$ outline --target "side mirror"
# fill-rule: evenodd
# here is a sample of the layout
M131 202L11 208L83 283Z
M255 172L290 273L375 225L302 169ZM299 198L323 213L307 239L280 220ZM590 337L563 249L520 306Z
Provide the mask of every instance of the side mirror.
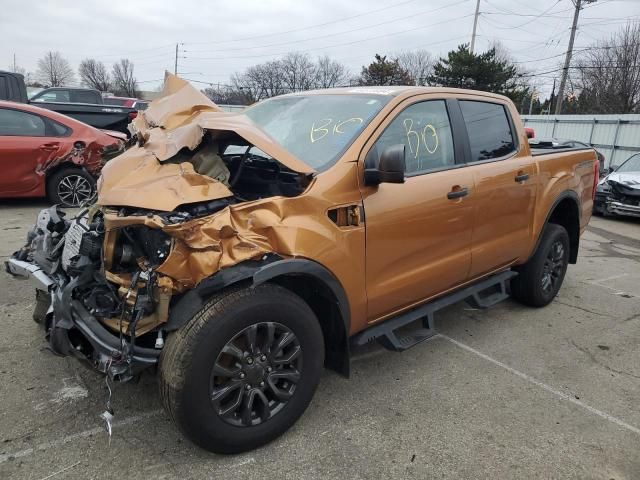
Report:
M405 144L396 144L388 147L383 151L375 166L375 154L368 157L365 163L365 186L377 185L381 183L404 183L405 179Z

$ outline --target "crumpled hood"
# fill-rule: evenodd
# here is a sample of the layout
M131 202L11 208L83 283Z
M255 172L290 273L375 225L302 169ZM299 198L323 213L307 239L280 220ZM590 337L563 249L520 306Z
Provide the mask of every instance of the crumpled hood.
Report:
M180 78L167 73L163 93L137 116L129 127L138 137L140 145L131 149L109 162L103 169L98 184L98 204L105 206L127 206L167 211L171 211L182 204L213 200L232 196L232 192L223 184L207 176L197 173L190 163L164 163L184 148L194 150L202 141L204 134L208 131L214 139L237 135L258 148L288 168L298 173L311 174L314 170L284 149L242 113L225 113L202 93Z
M614 172L606 177L606 181L612 181L623 185L628 188L639 189L640 191L640 172L628 172L620 173Z

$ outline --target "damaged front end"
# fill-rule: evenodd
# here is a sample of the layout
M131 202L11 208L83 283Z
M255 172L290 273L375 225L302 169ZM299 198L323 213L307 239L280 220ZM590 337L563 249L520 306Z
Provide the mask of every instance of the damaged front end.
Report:
M606 202L606 207L608 212L613 214L640 217L640 181L636 178L632 179L619 175L614 178L609 178L607 182L609 190Z
M140 332L146 332L166 319L170 294L147 263L135 267L129 262L133 247L121 247L121 251L116 253L125 261L123 271L113 274L104 270L103 245L105 234L104 215L98 209L85 210L69 221L65 217L65 213L54 206L40 212L36 225L28 234L27 244L6 263L7 271L17 277L30 278L37 289L37 302L34 319L45 326L51 350L60 355L73 355L88 361L93 367L117 380L127 380L145 368L157 364L163 337L158 336L155 343L139 337ZM153 246L158 251L168 251L169 241L163 238L154 241Z
M288 227L284 214L286 201L301 194L313 180L312 170L273 142L246 118L222 113L197 91L175 77L170 77L166 93L136 120L133 129L137 144L105 165L98 183L98 202L69 220L57 206L41 211L24 247L6 262L7 271L16 277L31 278L37 290L36 320L44 325L51 348L57 354L78 356L115 380L125 381L158 362L166 333L178 327L168 326L171 310L187 292L225 268L247 261L295 255L296 230Z

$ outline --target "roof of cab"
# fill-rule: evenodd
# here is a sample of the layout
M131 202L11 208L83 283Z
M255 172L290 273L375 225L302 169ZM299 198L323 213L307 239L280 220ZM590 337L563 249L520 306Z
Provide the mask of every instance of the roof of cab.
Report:
M322 89L304 91L287 94L282 96L331 95L337 94L340 95L377 95L394 97L401 96L407 97L420 94L439 93L468 94L489 97L508 101L508 97L499 94L488 92L475 90L444 87L418 86L355 86L353 87L341 87Z

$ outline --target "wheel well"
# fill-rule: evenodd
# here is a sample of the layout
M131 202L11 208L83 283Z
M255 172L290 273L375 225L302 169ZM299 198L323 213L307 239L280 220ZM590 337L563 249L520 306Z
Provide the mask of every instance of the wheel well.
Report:
M345 324L339 309L338 300L332 290L323 282L319 279L310 275L298 274L290 274L272 278L268 281L277 284L291 291L302 298L314 312L319 321L323 333L325 349L325 366L345 376L349 376L349 363L348 334L345 330Z
M48 185L50 177L59 171L66 168L81 170L85 170L80 166L71 162L66 161L56 165L49 168L45 171L45 186L46 192L48 195L49 185Z
M580 226L580 214L578 206L575 200L567 196L557 204L549 217L548 222L562 226L568 231L570 247L569 263L575 264L577 260L579 246Z

